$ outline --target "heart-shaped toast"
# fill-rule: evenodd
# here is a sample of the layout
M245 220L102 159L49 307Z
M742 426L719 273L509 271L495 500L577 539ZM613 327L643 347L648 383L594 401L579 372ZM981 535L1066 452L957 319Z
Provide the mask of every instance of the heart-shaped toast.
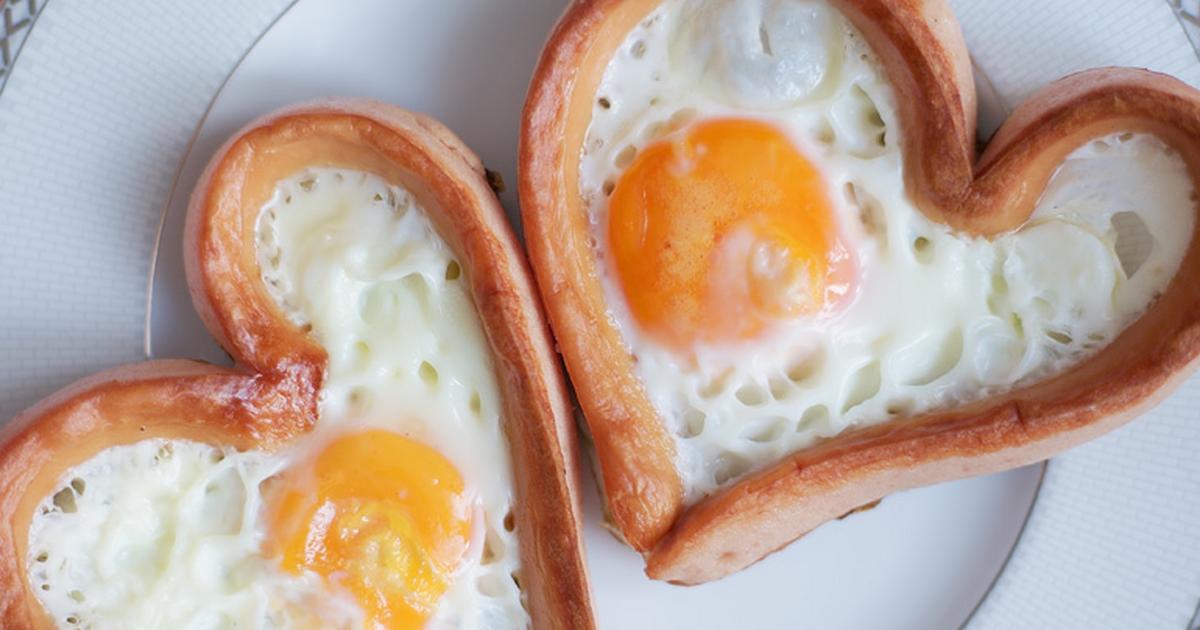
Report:
M967 52L949 5L942 0L579 0L570 5L545 47L527 99L522 135L520 188L527 245L552 325L590 430L610 520L618 534L644 555L650 577L686 584L704 583L745 567L823 523L902 489L1012 468L1041 460L1117 427L1164 397L1194 369L1200 352L1200 264L1194 189L1200 170L1200 93L1172 78L1144 70L1105 68L1070 76L1051 85L1017 109L977 157L974 90Z
M291 107L255 121L235 135L214 157L192 196L185 239L189 289L205 324L237 364L232 370L189 361L154 361L112 370L79 382L35 406L5 428L0 451L0 624L6 628L156 627L207 620L221 627L493 627L592 628L582 551L573 426L563 382L520 249L477 157L440 122L384 104L361 100L336 100Z

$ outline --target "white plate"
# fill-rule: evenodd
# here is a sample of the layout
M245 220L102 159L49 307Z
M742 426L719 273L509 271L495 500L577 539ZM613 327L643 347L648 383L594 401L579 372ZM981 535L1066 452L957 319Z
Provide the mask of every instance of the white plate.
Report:
M536 54L562 4L561 0L415 1L260 0L253 3L138 2L86 3L51 0L31 29L0 101L0 385L0 419L84 372L151 354L225 360L190 308L179 257L182 210L193 182L215 148L245 121L287 102L338 94L376 97L438 116L464 138L511 186L501 199L515 217L515 152L520 105ZM1053 462L1027 528L1006 571L1002 569L1026 518L1041 476L1039 467L897 494L871 512L829 525L747 571L706 587L682 588L647 581L638 558L597 527L598 508L589 487L586 534L600 628L953 628L964 625L982 599L970 628L1187 628L1200 594L1200 466L1200 382L1193 380L1184 391L1132 426ZM1158 0L1016 0L1005 3L962 0L955 2L977 59L1000 93L993 106L1002 110L1050 79L1072 69L1114 63L1154 66L1197 82L1200 66L1168 6ZM42 3L23 1L5 11L37 10Z

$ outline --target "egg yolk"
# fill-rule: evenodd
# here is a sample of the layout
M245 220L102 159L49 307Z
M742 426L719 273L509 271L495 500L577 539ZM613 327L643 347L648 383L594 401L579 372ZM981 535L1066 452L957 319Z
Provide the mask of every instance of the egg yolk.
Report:
M641 329L658 342L681 351L698 342L732 342L752 338L779 319L820 313L839 304L849 292L854 264L839 238L834 212L821 174L780 129L764 122L739 119L715 119L694 124L676 136L652 144L642 151L619 179L610 197L608 239L611 262L630 311Z
M403 629L423 627L468 551L475 502L455 467L436 450L400 435L382 430L370 430L341 436L324 447L314 458L284 472L269 507L272 552L280 557L284 569L295 574L310 570L353 595L365 612L371 627Z

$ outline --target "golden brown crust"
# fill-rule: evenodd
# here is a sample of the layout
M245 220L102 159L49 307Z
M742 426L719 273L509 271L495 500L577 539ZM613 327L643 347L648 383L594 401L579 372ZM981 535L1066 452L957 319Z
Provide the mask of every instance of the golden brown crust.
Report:
M1089 361L1049 381L953 411L891 421L842 435L785 458L688 508L683 504L672 439L633 372L631 359L614 324L607 318L578 183L579 152L601 72L624 35L659 1L578 0L572 4L548 42L530 89L522 135L520 188L528 247L554 329L596 445L606 500L616 525L635 548L645 552L649 576L689 585L715 579L751 564L822 523L897 490L1014 467L1045 458L1120 425L1171 391L1197 365L1200 354L1200 239L1194 234L1180 270L1162 297L1110 346ZM905 184L925 214L965 232L988 236L1015 228L1027 218L1055 168L1067 154L1090 139L1116 131L1152 132L1181 153L1193 178L1200 181L1200 94L1177 80L1142 70L1106 68L1064 78L1029 100L1005 123L979 161L974 154L975 108L968 56L946 1L940 0L833 0L878 51L897 96L904 137Z
M0 626L37 628L49 622L26 585L23 547L32 507L47 494L62 472L108 446L155 436L181 436L243 448L272 448L313 427L327 355L314 339L287 319L263 285L257 261L255 223L276 182L307 166L333 166L371 171L414 192L462 265L493 356L504 405L504 423L515 467L516 523L522 559L521 583L535 628L588 630L593 624L582 550L575 438L565 387L521 251L476 156L439 122L395 107L363 100L338 100L294 106L255 121L231 138L210 162L192 197L185 234L185 261L193 300L206 325L239 366L235 371L189 362L152 362L102 374L61 392L24 414L10 429L0 448L0 476L16 481L0 490L0 513L6 516L0 536Z
M523 119L520 152L520 194L525 235L543 299L580 404L588 418L610 517L627 542L639 551L648 551L676 520L683 503L683 486L675 467L675 446L633 371L633 361L616 328L607 315L596 270L592 262L585 216L578 203L577 168L570 147L580 147L586 122L571 105L572 89L593 93L604 65L595 63L584 73L579 62L603 46L595 45L597 39L611 50L655 3L644 0L595 0L571 4L557 26L535 71ZM612 15L612 24L600 18Z

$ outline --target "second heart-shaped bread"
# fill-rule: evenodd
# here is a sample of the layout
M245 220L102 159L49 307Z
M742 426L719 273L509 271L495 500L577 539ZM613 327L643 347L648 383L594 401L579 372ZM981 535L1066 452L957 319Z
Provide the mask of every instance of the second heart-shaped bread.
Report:
M975 98L967 52L948 3L938 0L591 1L572 2L545 48L528 96L521 152L521 193L529 255L595 445L608 512L616 530L645 557L650 577L690 584L712 580L747 566L830 519L898 490L1037 462L1118 426L1163 397L1194 368L1200 353L1200 255L1194 191L1200 168L1200 93L1174 79L1142 70L1110 68L1081 73L1054 83L1016 110L978 158L975 149ZM977 351L993 325L1020 343L1016 350ZM1121 287L1140 286L1137 307L1110 318L1109 311ZM949 314L974 299L980 316L955 322ZM1101 223L1058 200L1098 206ZM1109 322L1072 332L1040 323ZM1164 255L1146 264L1145 248ZM1019 297L1031 310L1009 308Z

